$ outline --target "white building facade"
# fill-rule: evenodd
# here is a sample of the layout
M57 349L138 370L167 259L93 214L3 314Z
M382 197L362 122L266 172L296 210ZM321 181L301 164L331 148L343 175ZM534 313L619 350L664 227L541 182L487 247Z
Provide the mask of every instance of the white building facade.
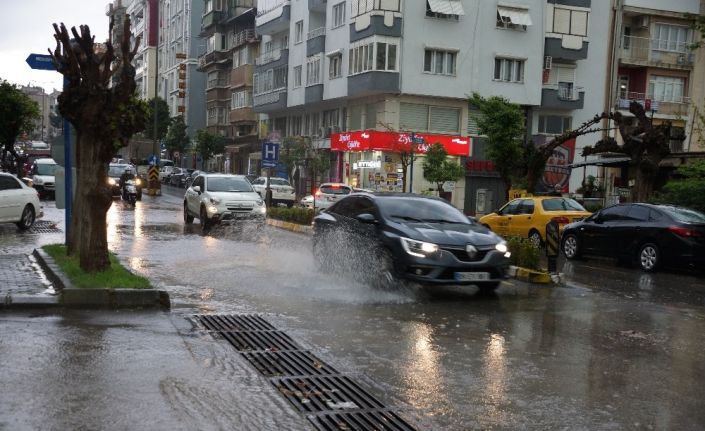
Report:
M607 45L610 3L585 0L430 0L426 1L392 0L368 1L353 0L259 1L256 31L263 36L255 70L254 109L267 116L263 136L275 130L275 136L310 136L318 148L331 149L332 166L330 179L379 190L400 190L398 142L414 138L429 144L439 142L467 168L467 176L456 183L451 202L471 215L477 213L477 190L488 192L489 211L501 203L498 193L503 189L491 165L485 161L482 138L478 136L467 98L475 91L484 96L497 95L524 106L530 134L553 135L581 123L604 109ZM433 186L423 179L420 159L414 166L413 191L426 191ZM590 137L578 141L577 147L594 142ZM573 159L557 160L556 164L568 165ZM571 189L581 182L574 176L570 183Z

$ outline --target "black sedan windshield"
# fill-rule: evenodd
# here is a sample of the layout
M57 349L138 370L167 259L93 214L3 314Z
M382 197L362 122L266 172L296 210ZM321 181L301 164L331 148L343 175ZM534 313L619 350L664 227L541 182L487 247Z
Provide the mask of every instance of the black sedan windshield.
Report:
M253 190L251 184L246 179L242 178L220 177L214 177L208 179L207 187L208 191L219 192L252 192Z
M377 198L377 200L380 210L384 217L394 219L398 221L441 222L471 224L467 217L454 207L449 204L439 200L429 199L420 199L400 197Z

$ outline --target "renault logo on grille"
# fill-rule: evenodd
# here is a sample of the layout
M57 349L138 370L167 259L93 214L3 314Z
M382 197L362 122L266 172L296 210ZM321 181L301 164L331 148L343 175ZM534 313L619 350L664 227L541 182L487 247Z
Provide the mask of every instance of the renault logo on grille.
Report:
M469 257L471 258L475 258L477 254L477 250L473 245L469 244L467 245L466 246L466 251Z

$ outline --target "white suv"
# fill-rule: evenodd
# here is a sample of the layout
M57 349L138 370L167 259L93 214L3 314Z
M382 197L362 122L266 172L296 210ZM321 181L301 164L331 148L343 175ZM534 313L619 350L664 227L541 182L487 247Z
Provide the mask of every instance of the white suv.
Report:
M315 207L321 209L325 209L331 206L336 202L349 194L353 193L353 187L349 185L341 183L322 183L315 194Z
M270 188L272 192L272 204L276 205L280 203L286 204L288 207L292 207L295 202L295 190L287 180L279 177L270 177ZM267 177L260 177L252 182L253 189L260 194L263 198L266 198Z
M212 174L201 174L195 178L192 184L186 191L184 199L184 222L188 224L193 223L194 217L198 217L201 225L205 230L215 223L226 222L239 222L244 221L255 222L263 225L266 217L266 207L263 200L253 189L251 185L244 175Z

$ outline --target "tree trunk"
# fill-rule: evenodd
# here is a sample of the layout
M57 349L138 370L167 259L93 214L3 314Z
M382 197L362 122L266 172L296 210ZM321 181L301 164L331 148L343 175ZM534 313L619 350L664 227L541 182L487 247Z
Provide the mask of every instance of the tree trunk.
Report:
M635 186L633 196L636 202L645 202L651 195L653 191L654 176L652 172L647 172L638 167L637 168L636 173Z

